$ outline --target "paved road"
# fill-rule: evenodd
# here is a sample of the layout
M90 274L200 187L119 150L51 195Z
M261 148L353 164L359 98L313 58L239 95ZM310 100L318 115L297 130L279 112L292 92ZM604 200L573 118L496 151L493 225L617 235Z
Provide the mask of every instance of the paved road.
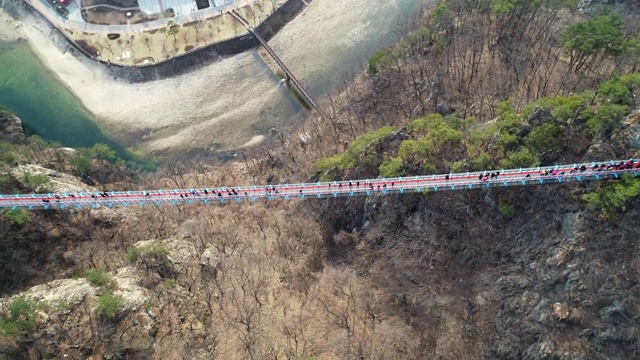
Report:
M220 11L225 12L253 3L255 0L235 0L227 5L221 7L209 8L185 14L171 18L161 19L142 23L126 25L106 25L90 24L83 21L79 21L75 15L73 19L67 19L60 14L49 4L44 0L23 0L45 17L54 27L99 34L103 34L129 32L144 32L163 28L167 26L170 20L179 25L196 21L200 21L206 18L220 13Z
M385 195L409 192L463 190L497 187L526 186L572 182L597 181L619 178L623 174L630 173L637 177L640 169L640 159L614 161L603 163L591 163L529 168L421 176L385 179L368 179L332 182L226 187L215 187L196 189L175 189L96 193L56 194L0 195L0 208L16 209L21 208L30 210L41 209L69 209L87 207L91 208L140 205L138 206L170 204L176 205L202 203L219 203L282 199L286 200L346 196L356 196Z

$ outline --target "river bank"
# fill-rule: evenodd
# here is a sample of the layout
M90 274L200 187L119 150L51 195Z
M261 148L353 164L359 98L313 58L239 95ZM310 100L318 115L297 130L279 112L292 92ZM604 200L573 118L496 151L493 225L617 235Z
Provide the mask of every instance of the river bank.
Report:
M78 97L86 108L95 115L99 126L122 143L147 154L164 154L193 148L220 149L236 148L249 143L254 144L274 124L286 125L289 119L303 110L285 87L279 85L279 80L257 51L253 50L203 66L185 74L150 82L136 83L112 74L102 65L77 54L60 35L43 21L26 12L21 12L20 21L13 25L22 32L45 65ZM344 73L357 68L361 69L368 55L375 52L399 19L411 12L422 1L418 0L375 1L355 0L344 1L315 0L296 18L271 39L270 43L296 75L317 96L336 86L336 82Z

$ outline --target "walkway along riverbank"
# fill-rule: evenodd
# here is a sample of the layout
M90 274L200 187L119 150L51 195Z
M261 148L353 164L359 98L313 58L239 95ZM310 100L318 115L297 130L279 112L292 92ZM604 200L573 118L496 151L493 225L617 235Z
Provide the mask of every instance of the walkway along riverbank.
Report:
M0 208L36 210L37 209L72 209L123 206L144 205L159 206L163 204L182 205L217 203L266 200L315 199L344 196L363 196L401 194L411 191L419 192L467 190L500 187L526 186L577 182L600 181L619 178L626 173L637 177L640 166L640 159L603 162L501 170L379 179L371 179L310 183L224 187L217 187L194 189L155 190L64 194L0 195Z

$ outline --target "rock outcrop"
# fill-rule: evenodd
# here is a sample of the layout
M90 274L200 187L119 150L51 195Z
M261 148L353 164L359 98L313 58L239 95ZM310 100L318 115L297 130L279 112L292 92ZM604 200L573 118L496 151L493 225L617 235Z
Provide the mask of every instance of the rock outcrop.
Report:
M19 143L24 141L25 139L24 129L23 128L21 119L16 116L8 111L0 108L0 141L5 141L13 143Z
M638 8L638 4L637 1L629 0L581 0L579 6L580 10L586 12L590 12L597 11L598 7L603 5L616 6L627 7L634 8L632 7Z
M11 175L24 182L25 176L42 175L46 176L49 180L46 186L49 191L56 193L77 193L82 192L89 193L98 192L95 188L87 185L79 180L77 177L46 168L35 164L28 164L24 165L19 165L11 170Z

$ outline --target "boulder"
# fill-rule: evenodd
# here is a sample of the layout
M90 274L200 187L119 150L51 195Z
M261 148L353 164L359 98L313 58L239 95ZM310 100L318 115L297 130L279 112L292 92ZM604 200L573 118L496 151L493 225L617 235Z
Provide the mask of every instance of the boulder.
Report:
M542 299L530 312L528 315L528 319L533 322L541 324L548 325L551 323L552 318L548 299Z
M593 14L597 13L598 9L603 6L614 6L620 8L621 10L628 9L638 9L638 3L634 0L580 0L579 5L579 10L584 13Z
M455 108L452 107L452 106L444 104L438 104L436 107L435 111L439 114L446 117L446 116L450 115L455 112Z
M526 276L522 275L506 275L508 276L503 276L497 279L496 283L500 288L505 289L523 289L529 285L529 280Z
M554 120L554 119L549 110L540 106L536 106L531 113L528 118L528 123L532 126L540 126L546 122Z
M570 312L569 309L568 304L565 302L555 302L553 305L553 313L558 320L564 320L568 318Z
M89 193L93 193L97 192L97 189L87 185L79 180L77 177L50 169L34 164L17 165L10 171L11 175L17 179L24 180L25 174L34 175L43 175L48 178L48 182L44 185L50 192L63 193L77 193L82 192Z
M533 344L528 348L527 348L523 355L523 359L535 360L540 359L557 359L556 351L557 347L556 347L555 343L550 340L543 340Z

